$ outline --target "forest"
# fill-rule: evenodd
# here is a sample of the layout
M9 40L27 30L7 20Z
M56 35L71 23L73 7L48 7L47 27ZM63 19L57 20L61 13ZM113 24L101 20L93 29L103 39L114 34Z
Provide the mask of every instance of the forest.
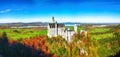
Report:
M120 55L120 25L116 25L118 26L99 27L85 26L79 26L78 29L78 34L74 34L72 42L68 42L63 38L61 36L53 37L51 38L47 37L47 30L45 29L36 29L38 30L32 29L0 29L0 57L119 57ZM80 30L87 30L87 36L84 35L79 33ZM70 27L72 31L73 28L74 27Z

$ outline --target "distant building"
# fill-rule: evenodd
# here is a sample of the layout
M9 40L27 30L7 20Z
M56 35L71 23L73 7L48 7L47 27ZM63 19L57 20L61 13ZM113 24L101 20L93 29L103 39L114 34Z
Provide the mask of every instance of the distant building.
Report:
M48 24L48 37L52 38L50 37L62 36L62 37L66 39L64 40L68 40L66 41L71 42L73 38L73 36L76 32L77 34L77 25L74 26L74 30L72 30L68 29L70 28L66 29L64 24L63 23L59 23L55 22L55 20L53 16L52 18L52 22Z

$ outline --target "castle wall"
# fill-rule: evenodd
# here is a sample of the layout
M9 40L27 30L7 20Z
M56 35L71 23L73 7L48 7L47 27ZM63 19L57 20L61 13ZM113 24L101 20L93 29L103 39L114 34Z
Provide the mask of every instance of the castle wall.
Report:
M65 32L64 31L64 27L60 28L58 28L58 35L63 36Z
M72 31L68 31L68 40L70 43L73 39L73 34L76 32Z
M49 28L48 31L48 35L49 37L56 36L58 35L55 34L56 32L55 28Z

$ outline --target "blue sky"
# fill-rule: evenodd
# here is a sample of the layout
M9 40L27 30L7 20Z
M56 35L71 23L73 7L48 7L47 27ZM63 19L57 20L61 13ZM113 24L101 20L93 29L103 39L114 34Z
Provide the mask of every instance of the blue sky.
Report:
M96 23L106 23L115 22L120 23L120 1L118 0L0 0L0 23L13 22L40 22L38 21L43 22L49 22L51 21L51 17L54 16L56 20L56 21L61 22L75 22Z

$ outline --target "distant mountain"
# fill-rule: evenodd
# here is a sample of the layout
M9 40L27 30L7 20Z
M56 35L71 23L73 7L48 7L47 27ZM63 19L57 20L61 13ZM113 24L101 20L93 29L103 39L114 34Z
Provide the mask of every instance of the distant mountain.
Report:
M0 23L0 26L47 26L49 22L30 22L28 23L18 22L16 23ZM73 22L60 22L63 23L66 25L72 25L76 24L81 25L79 24L84 25L113 25L120 24L120 23L85 23Z
M45 26L49 23L45 22L35 22L25 23L20 22L16 23L0 23L0 26Z

